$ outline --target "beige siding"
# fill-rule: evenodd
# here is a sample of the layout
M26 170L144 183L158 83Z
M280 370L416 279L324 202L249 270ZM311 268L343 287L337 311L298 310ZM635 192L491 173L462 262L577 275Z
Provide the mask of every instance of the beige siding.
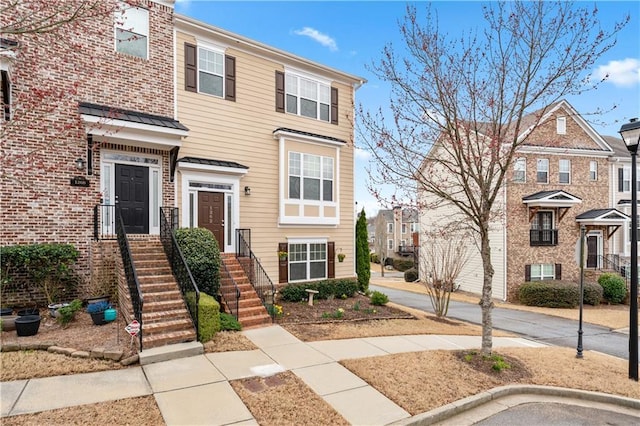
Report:
M286 242L288 238L324 238L335 242L336 253L341 251L347 255L343 263L336 262L336 277L349 277L354 275L353 146L352 142L353 90L351 85L335 82L331 85L339 89L339 126L317 120L275 112L275 70L284 71L284 66L263 56L258 57L238 48L228 48L225 54L236 57L236 103L205 94L184 91L184 42L196 44L195 38L179 31L177 35L176 63L177 75L177 106L179 120L190 129L189 136L183 142L179 157L188 156L236 162L249 167L249 171L241 180L241 187L251 187L251 196L240 195L240 228L250 228L252 233L252 248L274 282L278 281L277 258L278 243ZM318 134L348 141L339 149L340 165L333 165L340 178L335 184L339 203L339 226L282 226L278 224L279 208L279 141L273 137L273 131L281 127ZM324 152L323 147L317 147L318 152ZM322 70L312 70L318 75ZM319 215L317 208L312 214ZM210 34L210 38L215 39L215 34Z

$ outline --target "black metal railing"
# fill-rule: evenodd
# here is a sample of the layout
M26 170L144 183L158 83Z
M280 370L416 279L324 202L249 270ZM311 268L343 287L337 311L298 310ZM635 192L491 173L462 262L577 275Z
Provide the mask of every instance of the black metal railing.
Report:
M554 246L558 244L558 229L552 229L536 230L530 229L530 246Z
M416 247L412 245L399 245L398 248L397 252L402 255L403 254L413 254L416 249Z
M124 270L130 295L133 311L133 315L140 325L140 330L138 335L139 341L140 351L143 351L143 335L144 329L143 325L142 312L144 303L139 281L137 275L131 254L130 246L126 232L123 219L119 210L113 211L117 216L115 231L123 263Z
M229 283L222 282L220 288L220 295L232 315L238 320L239 306L239 301L241 294L236 282L228 270L224 262L220 262L224 272L221 275L222 281L229 280Z
M276 311L272 307L275 291L275 286L269 277L259 261L251 250L251 229L236 229L236 256L251 284L265 307L270 314L273 320Z
M95 240L117 240L116 225L116 205L99 204L94 206L94 236Z
M170 264L172 272L177 282L184 300L189 312L197 335L199 322L198 311L200 292L175 238L174 231L177 227L177 208L166 208L160 207L160 238L166 255Z

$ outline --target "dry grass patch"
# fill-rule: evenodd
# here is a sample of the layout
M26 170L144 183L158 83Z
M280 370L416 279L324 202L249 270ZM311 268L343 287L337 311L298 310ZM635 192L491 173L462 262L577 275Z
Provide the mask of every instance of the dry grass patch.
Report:
M255 350L259 348L245 336L241 333L236 331L222 331L215 334L214 338L210 341L204 344L205 352L218 352L241 351Z
M296 376L288 371L265 378L255 377L230 382L233 388L243 401L259 424L263 426L274 425L309 425L313 424L324 425L348 425L349 423Z
M15 352L3 352L0 354L2 362L2 368L0 374L0 380L5 381L26 379L83 373L120 369L125 367L116 362L105 360L73 358L60 354L55 354L44 351L17 351Z
M547 348L502 348L496 353L504 356L507 363L512 357L516 361L506 374L480 372L454 352L442 350L399 354L361 359L340 361L343 365L413 415L421 413L498 386L521 383L556 386L602 392L640 399L640 387L628 378L626 360L586 351L584 359L575 359L575 349L552 347Z
M118 425L164 425L165 423L153 396L142 397L71 407L32 414L28 414L2 418L2 426L75 425L91 426Z

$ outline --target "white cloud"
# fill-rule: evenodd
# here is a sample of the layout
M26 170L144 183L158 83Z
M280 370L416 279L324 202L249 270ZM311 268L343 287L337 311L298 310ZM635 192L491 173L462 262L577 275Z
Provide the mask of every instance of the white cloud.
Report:
M371 153L364 149L355 147L355 158L361 160L368 161L371 157Z
M610 61L608 64L599 66L595 72L595 76L600 80L606 78L606 81L621 87L629 87L634 85L640 83L640 60L632 58L627 58L619 61Z
M322 33L317 30L310 27L304 27L303 29L294 31L295 34L309 37L324 46L329 48L332 51L337 51L338 49L336 42L333 38L327 35Z

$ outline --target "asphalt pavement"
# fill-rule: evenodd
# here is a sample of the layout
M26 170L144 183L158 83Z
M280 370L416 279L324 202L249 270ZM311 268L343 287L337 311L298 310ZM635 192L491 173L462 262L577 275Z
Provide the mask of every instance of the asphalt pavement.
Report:
M502 308L493 308L492 313L493 328L518 334L523 337L547 344L577 349L579 325L578 321L525 311ZM629 335L622 333L616 332L606 327L589 324L583 321L583 350L596 351L629 360ZM427 295L380 286L370 285L370 290L377 290L386 294L392 302L431 313L435 312ZM481 317L481 309L479 305L451 300L447 317L457 319L476 324L482 324Z

